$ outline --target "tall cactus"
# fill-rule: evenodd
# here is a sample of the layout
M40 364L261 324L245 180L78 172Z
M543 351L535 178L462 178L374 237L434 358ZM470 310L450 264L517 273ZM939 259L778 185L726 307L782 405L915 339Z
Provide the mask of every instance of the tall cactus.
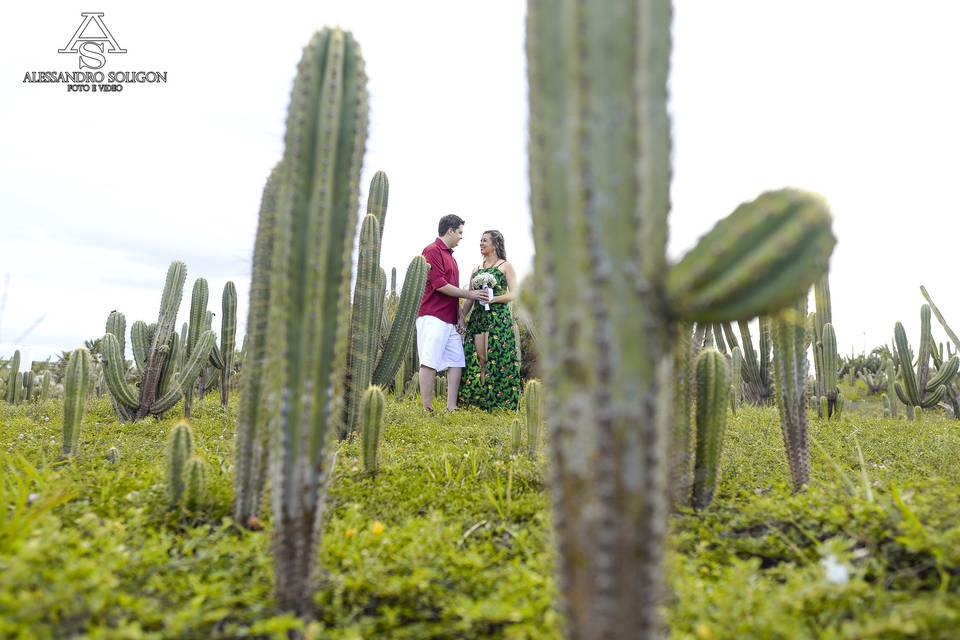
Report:
M379 293L380 224L376 215L367 214L361 226L357 272L352 304L352 314L350 330L349 373L349 394L347 406L347 427L352 430L359 423L360 399L370 385L377 351L381 318L376 312Z
M206 324L209 293L209 286L205 278L197 278L192 289L187 340L181 347L185 357L189 358L193 353ZM191 418L194 393L194 383L184 390L184 417ZM206 359L201 367L201 375L207 364Z
M364 469L368 472L375 473L378 469L379 446L383 424L385 400L382 390L376 386L371 386L364 393L361 399L360 408L361 439Z
M237 293L233 281L228 281L224 287L222 298L222 312L220 337L221 343L220 350L222 361L220 381L221 406L227 407L229 400L230 378L232 372L235 346L237 321L236 317L237 309Z
M829 284L829 275L825 274L814 286L815 310L812 315L811 336L811 345L813 349L815 374L815 398L828 397L828 385L825 379L826 372L823 361L823 329L825 324L832 324L832 311ZM834 371L833 376L834 386L829 388L835 389L836 374ZM823 417L818 399L818 414Z
M700 510L705 509L713 499L719 474L719 468L723 437L726 425L730 380L725 359L716 349L707 348L698 355L696 366L696 451L692 503L693 508Z
M887 358L884 362L884 367L886 374L886 391L885 395L889 404L890 417L897 418L898 416L895 388L896 380L895 366L892 359Z
M252 326L258 326L266 313L265 358L272 361L251 384L260 401L274 405L265 414L276 417L270 460L271 491L275 532L274 561L276 600L281 609L309 616L313 599L314 569L325 499L335 459L334 440L343 420L344 382L350 315L351 257L359 195L359 178L366 137L367 117L366 79L357 44L352 35L337 28L317 32L303 51L289 104L284 154L277 174L278 195L271 225L270 272L259 273L255 263L254 278L263 277L269 282L252 282L252 291L264 286L270 289L269 307L251 302ZM265 223L261 218L257 242Z
M70 354L65 372L64 383L63 440L61 449L63 456L68 456L76 452L81 423L83 417L92 364L91 354L84 348L78 348Z
M8 375L6 391L6 403L15 404L17 400L16 393L18 383L17 376L20 371L21 353L16 349L10 363L10 369ZM22 377L20 383L22 385Z
M732 348L731 357L731 374L730 378L731 384L731 410L735 415L739 408L742 389L742 385L741 381L743 357L739 345Z
M831 418L836 411L839 394L837 379L839 368L839 359L835 334L832 323L825 323L822 328L821 338L818 345L821 365L821 377L818 381L820 390L825 394L821 397L826 397L826 417Z
M23 371L23 384L24 388L23 392L24 394L23 398L25 402L33 402L33 393L34 389L35 375L32 370Z
M527 454L532 457L537 454L542 437L543 417L543 395L541 382L535 380L528 380L525 386L524 394L527 430Z
M236 431L235 494L233 505L233 519L243 526L249 526L258 520L267 470L270 434L275 425L277 405L275 399L266 395L270 386L263 382L276 377L277 358L268 359L268 315L271 305L270 279L272 271L281 267L274 263L272 245L275 234L277 201L282 170L278 163L273 169L263 189L257 230L254 246L245 342L248 351L244 357Z
M372 376L372 383L379 386L387 385L396 371L400 369L406 355L414 343L415 334L413 329L426 280L428 266L423 256L415 256L408 266L390 329Z
M549 399L559 569L566 602L569 635L574 638L639 639L663 637L661 611L663 539L666 527L666 451L673 401L672 340L676 321L721 322L763 315L795 300L824 272L834 243L828 211L819 199L792 189L767 193L742 206L708 233L677 265L669 266L666 255L670 165L670 124L667 112L667 81L670 52L671 9L669 0L614 0L598 2L530 0L526 17L530 115L530 188L537 273L543 284L544 370Z
M776 391L776 399L793 491L800 491L809 480L809 447L807 434L806 397L806 382L809 367L806 352L806 337L807 299L805 294L793 307L786 308L771 319L774 376ZM830 325L824 327L825 332Z
M193 434L189 424L185 421L180 421L171 431L168 441L166 455L166 482L167 496L171 507L178 507L182 503L186 487L186 474L187 464L193 454Z
M759 353L754 348L748 322L743 320L739 321L739 328L743 344L743 353L744 359L742 373L742 377L744 384L744 399L752 405L767 405L771 400L773 393L773 384L771 376L770 353L770 322L768 317L759 317Z
M943 399L946 392L946 386L957 372L960 361L956 355L952 357L931 377L930 372L931 342L931 307L925 303L921 308L921 336L915 371L910 357L911 349L901 322L895 324L895 336L896 349L900 359L901 382L896 382L894 386L897 397L905 404L907 417L914 420L914 407L929 408L935 406Z
M183 472L184 495L183 497L185 506L191 510L195 510L203 506L206 501L207 492L206 469L206 464L202 458L195 455L188 459Z

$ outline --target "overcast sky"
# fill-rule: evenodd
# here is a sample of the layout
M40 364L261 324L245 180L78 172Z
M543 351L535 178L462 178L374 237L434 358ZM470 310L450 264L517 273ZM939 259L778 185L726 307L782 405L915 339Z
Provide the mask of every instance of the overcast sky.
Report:
M145 4L103 0L96 5L42 1L4 7L7 28L0 44L0 292L0 357L20 347L27 363L102 335L107 314L117 308L133 320L155 321L166 268L176 258L189 266L180 322L185 321L194 277L208 278L212 311L219 313L220 292L227 279L238 284L241 330L246 318L250 263L261 186L280 155L289 90L302 47L318 27L338 24L354 32L362 47L369 77L371 113L361 199L375 170L387 171L391 187L381 264L401 270L435 236L438 217L454 211L467 220L464 240L455 254L464 272L477 263L480 232L493 227L505 233L509 257L522 276L532 263L526 156L526 92L523 1L391 1ZM890 342L894 321L903 320L914 343L919 335L920 284L926 284L948 318L960 325L952 245L960 225L954 193L960 146L960 93L957 88L960 4L951 2L757 2L677 2L671 87L674 135L674 174L669 255L677 259L720 218L763 190L789 185L821 192L832 206L838 240L832 263L833 312L842 352ZM78 55L60 53L80 24L82 10L98 11L125 54L108 54L103 71L166 70L166 85L126 85L120 94L68 94L65 85L23 83L27 71L76 71Z

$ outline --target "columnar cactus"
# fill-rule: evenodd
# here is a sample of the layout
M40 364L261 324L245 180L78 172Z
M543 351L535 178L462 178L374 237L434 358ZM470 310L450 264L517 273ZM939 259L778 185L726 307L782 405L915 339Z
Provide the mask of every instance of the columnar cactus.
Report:
M325 498L335 459L334 441L344 419L344 381L350 317L351 258L359 196L359 178L367 129L367 96L363 62L353 36L337 28L317 32L303 51L289 104L284 152L277 179L279 191L273 223L269 273L269 284L252 283L252 289L266 285L270 290L270 307L251 306L255 326L262 322L260 314L267 313L265 357L273 361L252 383L263 402L278 404L266 413L276 417L270 460L271 491L275 532L274 561L276 600L279 608L308 616L312 606L315 562Z
M902 386L899 381L895 383L894 388L897 396L906 406L906 411L908 419L914 419L915 407L929 408L935 406L943 399L946 392L946 386L957 372L960 361L956 355L945 363L935 375L931 376L929 367L931 354L931 307L925 303L921 308L921 337L915 372L910 356L911 351L903 326L899 321L895 325L895 340L900 362Z
M770 353L770 320L766 317L759 317L759 324L760 335L759 344L759 354L754 348L748 322L743 320L738 322L740 332L743 343L743 352L744 360L742 372L744 399L752 405L768 405L773 395L773 385L771 376Z
M374 473L378 470L378 461L379 445L382 431L385 401L384 395L380 387L370 386L362 395L360 406L361 443L362 447L364 468L367 472Z
M72 352L68 360L64 378L63 440L61 449L63 456L68 456L76 452L90 378L92 363L91 355L86 348L78 348Z
M206 324L209 293L209 287L207 281L203 278L197 278L192 289L187 341L181 347L185 357L189 358L193 353ZM184 403L184 415L187 419L191 417L194 392L194 383L183 391ZM207 366L206 358L202 364L201 371Z
M106 323L105 332L114 334L118 339L121 353L125 353L125 349L126 319L124 314L118 311L114 310L109 315Z
M537 454L542 437L542 429L544 421L543 414L543 399L542 384L536 380L528 380L524 389L524 401L526 413L527 435L527 451L529 456L533 457Z
M889 403L889 407L890 417L894 418L898 417L895 389L896 377L894 361L888 358L884 362L884 367L886 375L886 391L885 395Z
M12 404L20 404L23 400L23 373L18 371L14 374L13 383L13 393Z
M806 352L806 335L807 299L804 294L794 306L783 310L771 319L774 376L776 391L776 399L793 491L800 491L809 480L809 449L807 433L806 398L806 381L809 369ZM823 326L825 335L830 325Z
M822 328L820 341L817 346L821 364L821 376L818 380L818 389L823 392L826 399L826 410L825 417L829 418L834 415L839 395L837 384L837 377L839 369L839 360L835 333L831 323L825 323Z
M549 392L558 560L571 638L640 639L663 637L661 610L663 541L667 516L666 461L674 379L671 344L677 322L724 322L767 314L799 297L826 269L833 242L828 211L819 199L793 189L767 193L742 206L708 233L678 264L670 266L666 254L670 164L670 125L667 109L667 82L670 51L671 9L669 0L616 0L597 2L530 0L526 17L530 113L530 187L537 274L543 285L544 373Z
M138 371L142 373L150 347L152 338L147 324L141 320L136 320L131 327L131 342L134 361ZM123 338L123 334L114 332L120 328L111 324L110 320L115 312L112 312L107 324L107 332L116 336L120 345L120 354L124 355Z
M51 384L53 376L50 371L46 371L43 376L43 378L40 389L40 401L43 402L47 401L50 398Z
M415 256L411 261L406 271L401 291L390 327L390 332L385 342L372 375L372 383L381 386L388 384L395 372L400 369L406 355L413 347L415 336L414 326L427 275L428 266L423 256Z
M676 335L673 341L674 401L672 427L669 439L668 460L669 477L668 482L673 509L678 509L689 505L693 481L693 473L695 438L693 427L693 412L695 405L695 391L696 387L695 368L696 358L701 351L705 332L705 326L699 323L695 328L689 323L678 323L674 328Z
M278 405L275 398L266 396L271 387L263 382L274 379L278 374L273 370L279 365L278 358L268 358L268 316L271 305L271 273L282 266L274 263L272 243L275 237L277 201L281 177L281 168L279 164L271 172L263 190L257 231L254 246L245 343L247 350L244 359L236 430L235 493L233 508L233 519L243 526L249 526L258 519L267 470L270 432L275 426Z
M180 421L172 430L168 440L166 456L166 482L167 496L171 507L178 507L182 503L186 485L186 470L188 462L193 454L193 433L187 421Z
M828 387L825 377L826 373L823 361L823 329L826 324L832 324L832 310L829 283L829 275L825 274L814 286L815 310L812 315L811 334L810 338L814 357L815 379L814 396L819 398L828 396ZM819 404L818 400L818 411L819 417L823 417ZM834 383L837 376L834 371L833 376Z
M32 370L23 371L23 384L24 388L23 392L24 394L23 398L25 402L32 402L33 398L35 375Z
M187 462L183 471L184 497L183 495L184 503L187 509L194 510L201 508L206 502L207 491L206 472L206 464L202 458L194 455Z
M708 348L703 350L698 356L696 366L696 452L692 501L692 506L699 510L705 509L713 499L719 474L720 458L727 416L726 408L728 403L730 380L725 359L717 350Z
M220 337L221 343L219 351L222 359L221 365L220 384L221 406L227 407L229 400L230 378L233 367L237 321L236 317L237 307L237 293L233 281L227 281L222 294L222 312Z
M360 399L370 385L378 346L378 340L381 318L376 312L380 290L379 292L380 224L376 215L366 214L361 227L359 245L359 254L355 287L352 301L353 305L350 332L350 349L348 357L350 371L347 422L348 428L352 430L359 423Z
M522 448L522 424L519 417L515 417L512 422L511 427L511 455L518 455Z
M957 377L955 374L948 382L943 385L945 390L944 395L944 402L948 403L955 419L960 420L960 396L956 388ZM940 349L931 349L931 353L934 366L938 372L942 370L945 364L943 356L943 347L942 343ZM953 354L948 357L952 358Z
M13 404L17 404L16 390L17 392L17 376L20 371L20 367L21 355L19 350L16 350L10 362L10 369L8 375L6 391L6 402ZM20 383L22 385L22 377Z
M731 410L735 415L739 408L740 402L742 384L741 381L743 359L739 345L732 348L731 357L731 374L730 378L731 384Z

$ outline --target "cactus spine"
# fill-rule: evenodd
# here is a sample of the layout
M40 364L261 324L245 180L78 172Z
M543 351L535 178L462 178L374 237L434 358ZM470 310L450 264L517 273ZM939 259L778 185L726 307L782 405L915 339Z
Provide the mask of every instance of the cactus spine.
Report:
M224 287L222 298L222 312L220 337L221 341L220 351L222 360L220 379L221 406L227 407L229 400L230 378L233 367L237 322L236 318L237 310L237 293L233 281L228 281Z
M363 394L360 405L360 419L364 470L374 474L378 469L378 453L383 423L385 400L382 390L376 386L371 386Z
M282 268L274 262L272 245L276 230L276 213L281 171L279 163L273 169L263 189L252 263L252 274L249 295L249 306L244 344L248 350L244 357L236 432L234 520L242 526L248 526L258 516L268 466L269 437L277 416L275 399L267 397L268 385L263 383L276 377L277 358L268 359L268 316L271 305L270 277L273 270Z
M807 435L806 396L806 382L808 371L808 363L806 353L806 334L807 302L806 297L802 297L794 307L788 308L779 313L772 319L773 359L776 399L793 491L800 491L809 480L809 448ZM825 332L829 324L824 326Z
M527 41L530 112L530 189L537 273L544 287L544 376L550 388L549 401L559 568L566 601L570 638L661 638L662 544L666 528L666 453L673 402L673 355L670 345L677 321L722 322L767 314L805 291L823 273L834 242L827 211L819 199L791 190L763 194L717 225L675 267L667 263L666 248L670 166L670 125L667 109L667 81L670 52L671 8L669 0L616 0L601 3L531 0L527 8Z
M178 507L182 502L186 486L186 478L185 473L188 461L193 454L193 433L187 421L180 421L172 430L168 441L166 459L166 480L167 496L171 507Z
M353 36L337 28L317 32L304 50L293 87L288 112L284 154L277 177L279 191L272 225L269 283L253 283L251 287L269 286L271 300L267 309L251 303L252 327L261 324L260 314L267 313L265 357L273 361L252 383L263 402L279 404L266 413L277 416L271 437L270 476L275 535L274 562L276 601L281 609L309 616L313 599L314 569L325 499L335 459L334 441L344 419L344 376L349 335L351 258L359 196L359 176L366 138L367 96L363 62Z
M63 440L62 445L62 454L67 456L76 452L79 439L79 434L84 411L92 366L91 354L84 348L78 348L72 352L68 360L64 380Z
M722 354L715 349L707 348L698 355L696 366L696 429L697 433L692 505L696 509L701 510L706 508L713 499L719 474L720 457L727 416L727 408L730 383L726 362Z
M543 405L542 384L536 380L530 380L526 383L524 391L527 429L527 447L528 455L533 457L537 454L542 437L543 415Z

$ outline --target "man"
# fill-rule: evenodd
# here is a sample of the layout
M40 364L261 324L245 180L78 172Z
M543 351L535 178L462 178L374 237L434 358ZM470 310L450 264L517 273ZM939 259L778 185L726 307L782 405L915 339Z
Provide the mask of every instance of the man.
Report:
M456 215L450 214L441 218L438 227L438 238L424 249L422 253L429 265L425 288L416 322L417 344L420 364L419 375L420 392L425 410L431 413L435 377L437 372L447 370L447 412L456 410L459 385L465 361L461 333L463 329L463 320L460 310L459 297L482 302L489 302L486 292L481 290L466 290L459 288L459 269L452 252L462 239L464 220Z

